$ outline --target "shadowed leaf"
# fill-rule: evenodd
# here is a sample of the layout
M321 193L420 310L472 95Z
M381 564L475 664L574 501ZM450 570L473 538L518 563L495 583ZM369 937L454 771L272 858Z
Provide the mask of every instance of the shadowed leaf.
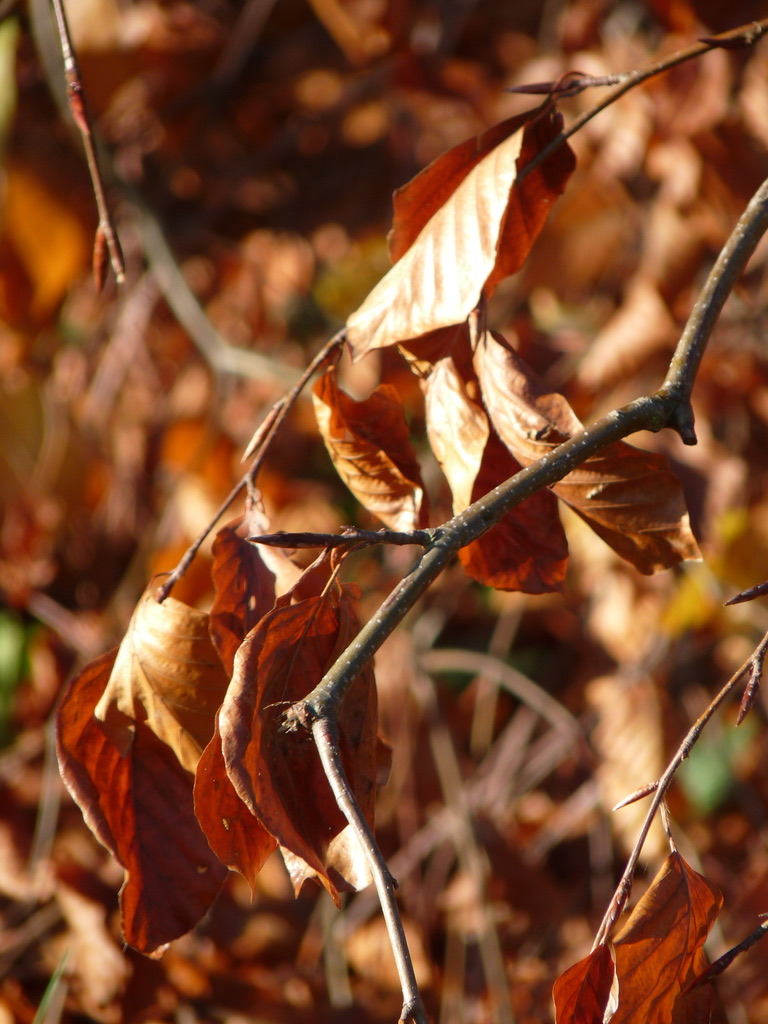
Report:
M371 350L417 337L433 330L464 321L483 298L489 298L500 279L520 269L551 208L574 168L574 156L566 144L560 146L518 184L517 175L561 132L562 118L547 103L524 118L514 118L490 130L478 140L469 140L440 158L396 195L396 221L390 248L396 263L347 322L347 339L355 359Z
M626 925L614 941L616 970L619 981L619 1005L611 1024L666 1024L678 1020L682 1024L702 1019L696 1016L701 1004L690 998L697 993L690 993L681 999L682 990L701 972L703 959L702 948L720 910L722 897L718 890L702 876L691 869L678 853L672 853L632 913Z
M119 750L93 713L113 670L117 652L112 651L91 663L68 686L57 715L57 750L63 779L94 834L127 871L120 897L123 933L127 943L147 955L161 955L166 944L191 929L207 911L226 875L226 870L212 852L194 816L192 801L192 777L180 764L172 750L141 720L134 722L131 743L125 752Z
M127 754L133 744L136 719L144 719L157 736L171 747L186 769L194 771L199 755L213 734L214 715L224 696L229 681L210 638L208 615L171 598L160 604L154 599L152 583L140 600L118 651L108 684L94 712L119 752Z
M393 530L410 531L427 525L428 517L425 494L420 469L411 445L408 428L397 391L390 385L381 385L366 400L356 401L338 387L335 368L331 368L317 381L313 390L314 407L319 428L327 449L339 474L351 491L370 512Z
M332 843L346 825L325 776L311 733L304 729L284 732L284 716L291 704L306 696L358 633L357 589L333 583L325 594L276 608L256 626L238 651L233 679L219 717L224 759L237 794L281 845L308 865L302 879L315 872L334 898L352 883L341 875L349 854ZM340 708L338 724L340 749L347 776L366 817L372 822L376 774L376 696L372 670L369 666L357 677ZM291 871L295 880L301 873Z
M560 590L565 580L568 551L567 541L559 516L556 500L549 490L542 490L527 498L504 516L499 523L459 552L459 559L468 575L479 582L497 589L537 594ZM493 430L489 436L472 492L472 501L477 500L514 475L520 468Z
M601 1024L605 1016L615 976L614 964L609 948L602 943L586 957L566 970L556 981L553 990L556 1024Z
M437 362L425 383L427 427L430 444L451 488L454 512L458 513L517 472L520 467L490 428L484 410L470 397L470 388L479 393L475 377L466 380L451 356L447 356ZM554 499L547 490L536 494L511 510L496 526L460 551L460 560L467 574L482 583L499 589L537 593L555 590L564 582L567 546Z
M589 459L553 487L554 492L580 515L616 552L643 573L649 574L687 559L701 557L691 531L681 486L663 457L617 441ZM531 464L583 427L563 396L549 389L499 335L487 334L478 346L474 357L484 402L493 425L514 457L524 465Z
M243 875L250 887L253 896L256 877L267 858L277 848L277 843L238 796L227 774L222 752L220 731L217 722L213 738L201 755L195 776L194 795L195 814L212 849L223 864Z
M215 589L215 595L210 614L210 635L225 669L231 674L235 653L243 639L254 625L272 608L275 598L275 575L265 564L257 547L244 539L261 528L261 524L255 524L245 517L224 527L218 533L212 547L213 558L212 577Z

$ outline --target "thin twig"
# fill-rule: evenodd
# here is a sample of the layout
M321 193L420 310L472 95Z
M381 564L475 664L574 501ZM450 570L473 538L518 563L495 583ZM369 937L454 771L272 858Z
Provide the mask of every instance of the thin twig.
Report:
M313 738L338 806L354 831L363 850L376 888L394 955L403 996L403 1005L400 1017L402 1024L411 1020L416 1024L427 1024L427 1017L421 998L395 897L395 884L369 825L361 811L346 777L341 759L336 731L327 717L312 724Z
M119 240L108 204L94 145L90 120L85 102L81 76L69 30L63 0L53 0L53 4L63 57L67 100L72 117L82 137L99 217L94 248L94 276L99 289L104 285L104 245L108 251L112 268L118 284L125 280L125 263Z
M697 978L684 990L683 995L712 981L726 970L735 959L754 945L768 933L768 920L766 920L737 945L728 951L711 964L702 975Z
M537 168L546 161L553 152L582 129L586 124L632 89L653 77L666 72L682 64L700 57L711 50L721 48L733 48L738 40L745 46L754 45L768 30L768 18L736 28L718 36L701 40L689 47L671 54L642 68L616 75L614 80L621 80L621 84L596 105L583 113L539 152L531 161L518 171L515 184L520 183ZM558 99L556 93L552 99Z
M768 633L766 633L752 654L731 677L691 728L656 785L653 797L634 848L595 938L593 949L607 940L616 921L623 911L629 898L635 869L644 843L657 812L664 802L667 790L682 763L687 759L705 726L730 694L746 672L753 672L756 658L762 659L768 646Z
M254 479L260 468L269 445L283 424L287 416L306 384L322 365L337 354L346 339L343 329L335 335L313 359L289 393L278 401L268 416L270 420L269 427L260 438L260 445L253 463L246 473L231 490L211 520L187 550L180 561L157 592L156 599L160 604L169 596L174 586L184 575L207 537L244 489L252 488ZM253 446L253 441L249 446L249 451Z
M250 542L289 549L350 547L359 548L381 544L400 546L419 546L426 547L433 541L433 532L429 530L417 530L410 532L402 532L383 529L375 531L364 530L346 526L341 534L307 533L294 533L280 532L273 534L251 536L247 538Z

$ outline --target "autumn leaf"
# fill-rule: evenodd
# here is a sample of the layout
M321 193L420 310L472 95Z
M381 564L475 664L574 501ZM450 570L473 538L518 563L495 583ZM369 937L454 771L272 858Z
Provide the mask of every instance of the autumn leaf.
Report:
M127 754L133 746L137 720L144 720L157 737L172 748L185 768L193 772L200 754L213 734L214 715L222 700L229 681L209 636L209 616L170 597L160 604L154 597L152 583L139 602L120 647L108 682L94 712L121 755Z
M427 431L431 447L451 487L454 514L459 512L516 473L521 467L501 443L489 424L484 410L470 395L471 390L478 395L478 386L473 374L468 381L451 356L445 356L436 363L425 382ZM554 499L549 492L542 490L508 512L497 525L461 550L458 557L468 575L486 585L505 590L541 593L558 589L564 580L567 555L567 544Z
M307 730L284 731L284 717L288 707L308 694L343 650L352 642L359 629L357 587L332 583L325 593L276 608L253 629L237 653L233 680L219 716L224 761L237 794L282 847L307 864L301 880L315 873L336 900L340 889L350 887L342 872L349 853L332 840L343 832L347 823L337 806L324 772L311 734ZM376 771L376 696L372 670L369 666L358 676L341 707L338 721L340 750L350 784L366 817L372 822Z
M567 541L559 516L556 500L548 490L541 490L532 495L506 513L498 523L476 540L460 550L459 559L466 573L480 583L502 590L538 594L561 590L565 580L568 551ZM492 429L487 441L472 491L472 501L477 500L514 475L520 468Z
M614 963L609 948L602 943L586 957L569 968L555 982L553 991L556 1024L601 1024L605 1018L615 977Z
M197 766L194 788L194 806L196 817L212 849L223 864L243 875L250 887L253 897L256 878L268 856L277 848L277 843L239 797L227 773L222 752L220 731L217 721L213 737L201 756Z
M554 492L592 527L616 552L643 573L650 574L684 560L701 557L691 531L682 488L663 457L618 441L590 458L553 487ZM494 427L514 457L523 465L531 464L583 427L563 396L550 391L500 335L486 333L475 351L474 360L484 403Z
M355 359L373 349L419 337L428 332L464 321L483 298L489 298L500 279L519 270L576 163L566 143L555 148L539 166L517 183L518 173L530 164L561 131L563 118L547 103L524 117L510 119L477 140L469 140L443 156L396 195L391 251L396 263L347 322L347 339Z
M703 956L702 948L722 906L722 897L718 890L702 876L690 868L676 851L669 856L649 888L635 908L626 925L614 941L616 968L619 984L619 1004L611 1024L670 1024L693 1019L687 1014L693 1004L687 995L681 998L682 991L700 973Z
M381 385L366 399L358 402L338 388L335 368L330 368L316 383L313 390L314 407L319 428L327 449L339 474L351 491L368 510L393 530L409 531L426 526L428 522L427 502L419 466L412 448L402 405L395 388L390 385Z
M265 564L257 546L248 542L245 538L259 529L250 518L244 518L224 527L218 533L212 547L213 558L212 577L215 589L215 595L210 614L210 635L224 667L231 675L236 650L251 628L272 608L275 598L275 575Z
M123 934L127 943L147 955L161 955L167 943L190 930L208 910L227 873L210 848L196 820L192 802L192 776L182 767L172 749L158 738L143 719L133 722L132 741L126 751L119 749L94 712L112 672L118 652L112 651L93 661L69 684L57 714L57 750L62 777L92 832L127 871L120 895Z

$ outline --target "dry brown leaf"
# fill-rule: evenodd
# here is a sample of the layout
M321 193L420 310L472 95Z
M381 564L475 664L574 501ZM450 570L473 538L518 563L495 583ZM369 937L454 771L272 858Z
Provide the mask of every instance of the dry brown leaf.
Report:
M190 930L208 910L227 872L212 852L194 816L192 800L192 777L181 765L170 747L158 738L143 719L135 720L131 743L126 751L119 749L93 712L113 670L117 652L113 651L90 663L69 685L57 713L57 750L62 777L92 832L123 866L127 876L120 895L123 933L127 943L147 955L161 955L167 943Z
M111 740L122 754L128 753L134 740L136 719L144 719L159 739L168 744L188 771L194 771L201 752L212 737L215 713L227 691L228 679L210 638L208 615L169 597L161 604L154 598L154 582L147 589L138 604L118 653L108 684L95 709L96 718L102 722Z
M236 650L251 628L272 608L275 598L275 575L265 564L257 547L244 539L261 528L261 522L256 526L250 516L223 527L218 533L212 547L213 558L212 577L215 589L215 595L210 614L210 636L226 671L231 674Z
M690 868L678 853L671 853L651 885L633 911L626 925L614 941L616 970L619 981L619 1003L611 1024L669 1024L676 1020L676 1008L682 1015L682 1021L694 1005L687 996L680 997L686 987L701 971L703 945L718 916L722 901L721 893L702 876Z
M419 466L412 448L402 405L395 388L390 385L381 385L366 399L358 402L338 388L336 368L330 368L316 383L313 390L313 401L318 425L327 449L341 478L361 503L391 529L408 532L428 525L428 507Z
M359 631L356 587L333 584L321 595L276 608L257 625L238 651L233 679L219 717L223 752L228 774L238 795L282 847L306 863L308 870L301 878L316 874L336 900L339 890L352 886L342 873L347 863L357 855L332 842L345 829L346 821L337 806L310 733L304 729L284 730L284 714L293 703L307 695ZM372 822L376 779L376 692L370 665L358 677L342 703L338 723L340 750L349 782L367 819Z
M483 409L470 397L470 388L477 394L478 386L469 368L470 379L466 380L451 355L438 360L425 382L427 431L432 449L449 483L453 497L453 509L456 514L515 474L521 468L490 427ZM567 545L554 499L548 491L538 493L514 508L494 527L460 551L459 558L468 575L479 582L499 589L539 593L560 589L565 576Z
M612 549L646 575L688 559L701 557L690 528L682 488L663 457L617 441L589 459L553 487L558 497L572 507ZM500 335L486 333L475 351L475 363L484 401L493 425L512 454L524 465L531 464L583 427L562 395L550 391Z
M217 720L213 738L203 752L197 766L194 788L194 806L197 819L212 849L223 864L243 875L254 895L257 876L267 858L277 848L277 843L237 794L227 773L222 753L220 732Z
M562 192L575 164L570 147L561 144L517 186L517 176L562 130L562 118L547 104L524 119L516 118L503 123L478 140L469 140L440 158L397 195L400 208L391 248L397 262L347 322L347 339L355 359L371 350L415 338L436 329L463 322L484 298L489 298L499 280L520 269L557 196ZM479 161L475 158L479 147L483 155Z
M602 943L586 957L566 970L556 981L553 990L556 1024L601 1024L605 1018L615 977L615 969L610 949Z

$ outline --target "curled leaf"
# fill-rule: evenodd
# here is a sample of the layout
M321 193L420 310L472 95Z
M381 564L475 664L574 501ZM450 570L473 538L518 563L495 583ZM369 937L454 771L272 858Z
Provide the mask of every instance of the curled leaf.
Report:
M351 491L368 510L393 530L410 531L427 525L428 517L426 497L419 466L411 445L408 428L397 391L390 385L381 385L366 400L356 401L338 387L335 368L330 368L316 383L312 392L317 422L327 449L339 474Z
M468 140L442 156L395 195L395 223L389 248L396 263L347 322L347 339L355 359L371 350L418 337L430 331L465 321L483 298L489 299L500 279L520 269L553 204L576 165L568 145L557 146L532 171L521 174L561 132L563 118L548 104L496 126L478 139Z
M141 719L134 722L131 743L126 751L119 749L94 712L112 672L117 653L113 650L92 662L69 684L57 713L57 749L62 777L93 833L125 868L126 878L120 894L123 933L127 943L147 955L161 955L167 943L190 930L208 910L227 873L210 848L196 820L192 803L192 778L171 750Z
M238 796L280 845L306 864L306 871L292 870L295 882L316 874L336 900L340 889L349 888L354 880L343 877L348 854L338 837L345 831L346 821L337 806L310 733L304 729L284 730L285 713L291 705L307 695L342 651L354 640L359 628L356 588L333 583L323 594L276 608L255 627L238 651L233 679L220 713L223 755L229 777ZM376 692L370 665L356 678L340 709L338 722L340 750L346 773L363 813L372 822L376 780Z
M430 444L451 488L454 512L458 513L515 474L521 468L493 431L482 408L470 395L471 389L478 395L478 385L473 375L467 380L450 355L437 361L425 383L427 428ZM467 574L483 584L504 590L540 593L559 589L564 579L567 554L567 544L553 496L546 490L532 496L508 512L499 523L460 551L459 558Z
M553 487L554 492L591 526L593 530L621 556L647 575L683 560L701 557L691 530L682 489L663 456L641 450L622 442L616 442L590 458ZM523 465L530 464L582 429L582 425L562 395L551 391L500 335L486 333L475 353L474 359L484 403L494 427L513 456Z
M197 766L194 788L194 806L196 817L212 849L223 864L243 875L250 887L253 896L256 878L268 856L276 849L277 843L238 796L227 774L222 752L220 731L217 722L213 738L203 752Z
M606 1018L611 994L615 981L615 969L610 949L602 943L586 957L566 970L556 981L553 990L556 1024L601 1024Z
M137 721L144 720L155 735L172 749L184 767L194 772L199 755L212 736L215 713L226 691L228 678L209 636L209 616L170 597L158 604L151 584L138 604L119 649L107 684L94 713L119 751L126 755L133 745Z
M718 916L722 901L721 893L702 876L690 868L678 853L673 853L667 859L649 888L633 911L627 923L614 941L616 970L619 981L619 1004L611 1024L666 1024L674 1020L693 1020L688 1011L694 1004L690 994L685 994L685 989L701 973L704 962L703 945Z

